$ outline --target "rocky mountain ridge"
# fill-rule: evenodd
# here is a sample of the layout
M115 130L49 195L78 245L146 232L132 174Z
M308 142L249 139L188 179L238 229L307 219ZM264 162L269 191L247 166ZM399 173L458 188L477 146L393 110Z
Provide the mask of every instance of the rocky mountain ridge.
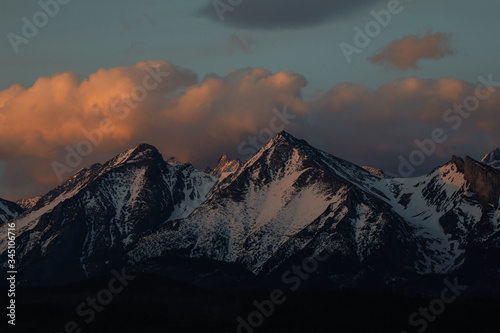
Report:
M393 288L405 288L419 276L439 276L457 274L473 264L470 260L486 253L493 259L500 250L497 170L470 158L453 157L448 163L423 176L412 178L382 178L354 164L319 150L285 132L281 132L245 163L223 156L209 174L198 171L188 164L168 164L153 146L143 144L119 155L102 165L98 164L81 170L70 179L41 198L35 206L14 219L18 229L20 271L24 284L58 284L106 274L112 267L123 266L133 270L155 273L176 272L174 278L186 275L177 263L201 260L209 263L210 275L217 271L246 276L245 270L259 279L278 277L294 263L316 256L327 256L328 260L317 271L317 280L327 287L375 284ZM474 274L499 277L500 266L491 259L491 266L475 268ZM242 268L231 273L215 268L228 263ZM0 253L6 246L0 239Z

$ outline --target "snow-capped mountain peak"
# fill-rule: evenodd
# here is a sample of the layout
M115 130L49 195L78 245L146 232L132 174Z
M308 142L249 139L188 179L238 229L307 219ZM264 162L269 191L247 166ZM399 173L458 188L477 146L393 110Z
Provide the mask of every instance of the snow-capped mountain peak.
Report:
M103 166L107 168L112 168L131 163L135 163L144 161L149 160L158 162L163 161L163 159L157 148L151 145L143 143L134 148L128 150L120 154L113 158Z
M219 159L214 169L210 171L210 174L219 178L219 182L223 180L228 176L238 171L242 165L241 161L237 158L233 160L232 160L226 155L222 155Z
M54 263L48 253L59 253L57 262L73 267L64 278L72 279L76 276L90 276L108 267L108 263L123 256L127 248L143 234L154 230L167 221L186 217L207 198L217 179L195 169L189 164L168 165L154 146L142 144L114 157L103 165L99 164L79 170L75 175L41 198L34 207L17 218L15 222L19 233L18 241L23 245L17 258L35 258L36 265L57 271ZM6 248L6 242L0 239L0 252ZM105 248L106 256L101 253ZM44 276L38 278L44 280Z
M351 281L368 279L367 272L384 275L393 274L390 281L403 281L414 274L449 274L466 265L469 255L484 256L483 248L500 248L500 211L498 204L500 190L500 172L470 158L453 157L449 162L426 175L413 178L381 178L352 163L324 152L285 132L280 132L243 165L223 155L210 175L199 171L189 164L167 164L155 147L144 144L123 152L104 164L81 170L65 183L42 198L37 205L17 218L20 266L30 267L26 281L45 282L60 279L63 283L108 272L111 265L124 265L140 270L145 267L154 272L157 266L141 266L146 262L162 260L165 256L239 264L260 277L279 273L298 260L330 252L330 260L323 264L325 281ZM71 268L65 276L55 273L61 265ZM7 245L0 239L0 253Z
M500 169L500 148L496 148L491 152L484 156L481 162L495 168Z

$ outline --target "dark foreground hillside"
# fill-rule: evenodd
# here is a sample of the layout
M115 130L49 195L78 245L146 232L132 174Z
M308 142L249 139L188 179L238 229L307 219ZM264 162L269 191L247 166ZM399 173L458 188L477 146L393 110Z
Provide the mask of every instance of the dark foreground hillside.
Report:
M84 332L221 332L295 332L300 333L327 332L417 332L425 327L421 316L414 318L419 321L418 325L410 326L408 319L411 314L436 303L432 297L410 296L394 292L324 291L289 291L275 298L282 304L269 306L271 289L207 289L153 275L139 275L127 283L127 287L113 295L111 300L105 299L110 293L101 290L109 290L111 276L87 281L67 286L17 289L17 314L15 330L2 319L0 332L69 332L73 333ZM429 313L433 322L427 321L425 332L475 332L498 332L498 314L500 310L500 301L463 296L446 306L442 314L435 316ZM94 304L99 311L93 311L90 301L98 295L109 305ZM270 316L258 314L255 299L261 306L261 311ZM238 322L238 317L245 318L245 326ZM249 314L254 327L248 325ZM119 282L111 288L119 289Z

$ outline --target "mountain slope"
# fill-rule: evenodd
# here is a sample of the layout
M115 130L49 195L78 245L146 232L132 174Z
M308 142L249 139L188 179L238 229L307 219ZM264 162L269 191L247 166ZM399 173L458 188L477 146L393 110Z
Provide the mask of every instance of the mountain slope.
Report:
M144 237L128 255L132 263L148 257L160 256L171 251L179 251L189 257L199 257L240 263L256 274L265 275L284 267L289 258L333 253L336 260L355 266L367 262L385 262L395 267L422 274L434 273L445 274L454 271L463 263L470 235L466 232L474 229L484 215L478 200L469 194L464 174L464 161L456 158L425 176L411 179L382 179L355 165L315 149L305 142L283 132L273 139L235 173L224 178L210 197L187 218L176 222L175 227L163 225L161 231Z
M51 283L80 279L101 274L120 263L127 248L143 234L153 229L161 223L170 219L183 217L189 214L206 196L215 182L214 178L196 170L190 165L180 164L169 166L154 147L143 144L115 157L103 165L97 164L88 169L82 169L70 179L40 199L34 207L15 220L18 230L18 260L23 265L31 268L23 271L23 278L27 280L36 280ZM59 267L65 267L64 272L60 272ZM2 242L0 246L3 250L6 245Z
M14 218L23 212L24 209L15 203L0 198L0 225L1 225L10 220Z
M449 162L425 175L414 178L381 178L356 165L319 150L285 132L281 132L244 164L223 156L211 175L195 170L190 164L168 164L154 147L144 144L119 155L102 165L98 164L82 170L39 200L36 205L14 220L18 227L19 257L23 282L36 284L65 282L108 273L111 267L123 266L132 271L172 274L177 278L189 276L189 264L195 260L208 268L202 275L226 279L247 276L239 268L226 270L228 263L251 271L261 279L278 278L295 264L311 257L320 256L326 260L316 271L316 277L324 286L376 285L393 288L405 288L419 281L420 277L455 274L471 267L471 274L485 274L494 281L500 281L500 263L495 260L500 252L499 171L469 157L463 159L453 156ZM492 266L487 270L478 270L476 266L481 259ZM0 239L0 252L6 247ZM58 267L65 267L65 272L58 271Z
M376 175L381 178L393 178L385 173L383 169L367 166L362 166L362 168L370 172L371 173Z

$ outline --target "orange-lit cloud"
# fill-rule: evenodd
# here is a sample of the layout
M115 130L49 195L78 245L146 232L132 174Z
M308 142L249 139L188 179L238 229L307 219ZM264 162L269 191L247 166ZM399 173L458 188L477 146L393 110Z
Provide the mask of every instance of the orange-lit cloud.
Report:
M448 56L453 55L455 52L451 45L451 34L447 34L438 32L433 34L429 32L423 36L411 35L405 36L401 39L393 41L387 46L376 54L368 59L372 63L385 66L387 68L395 68L402 71L410 69L419 69L418 62L423 59L432 59L436 60Z
M247 135L255 133L261 128L269 126L273 108L282 108L286 105L293 113L305 114L306 107L300 96L300 90L307 84L303 77L292 72L282 72L274 74L261 68L233 70L223 77L210 75L200 82L194 73L165 61L138 62L135 66L101 69L83 80L70 71L38 79L31 88L14 85L0 93L0 160L6 161L5 181L0 196L12 198L25 192L31 186L33 194L40 194L59 182L50 164L55 161L64 164L68 146L75 149L80 141L89 141L89 134L98 131L105 120L111 129L103 134L102 142L92 148L92 153L85 157L78 167L71 167L73 171L96 162L102 162L113 155L143 142L155 145L166 156L175 156L178 160L207 165L219 154L235 152L238 145ZM151 74L156 70L159 74L159 84Z
M387 168L396 165L398 155L407 153L415 148L414 139L427 139L434 128L444 128L451 139L437 147L436 152L424 167L429 169L452 154L464 155L479 150L482 156L500 141L500 87L492 88L481 87L476 91L478 84L455 79L426 80L410 78L390 82L373 91L364 86L349 83L339 84L315 100L305 101L301 95L301 89L307 85L305 78L293 72L272 73L262 68L233 69L222 77L212 74L201 80L190 70L178 67L167 61L144 61L133 66L102 69L84 79L71 72L60 73L38 79L32 87L26 88L17 84L0 92L0 161L4 178L0 182L0 197L15 199L29 195L43 194L59 182L51 163L56 162L64 164L68 148L74 149L101 130L102 142L92 146L92 151L76 166L71 166L72 172L96 162L104 162L116 154L144 142L155 145L166 158L172 156L183 162L190 162L201 169L215 162L222 153L245 159L249 156L239 156L238 146L251 135L257 135L263 128L269 128L274 115L273 109L283 110L284 106L297 117L284 129L307 140L314 145L333 154L360 164ZM478 92L483 96L490 94L469 117L463 119L458 129L452 129L452 123L443 120L444 113L455 104L461 104L469 96L473 96ZM103 121L107 124L103 132Z

